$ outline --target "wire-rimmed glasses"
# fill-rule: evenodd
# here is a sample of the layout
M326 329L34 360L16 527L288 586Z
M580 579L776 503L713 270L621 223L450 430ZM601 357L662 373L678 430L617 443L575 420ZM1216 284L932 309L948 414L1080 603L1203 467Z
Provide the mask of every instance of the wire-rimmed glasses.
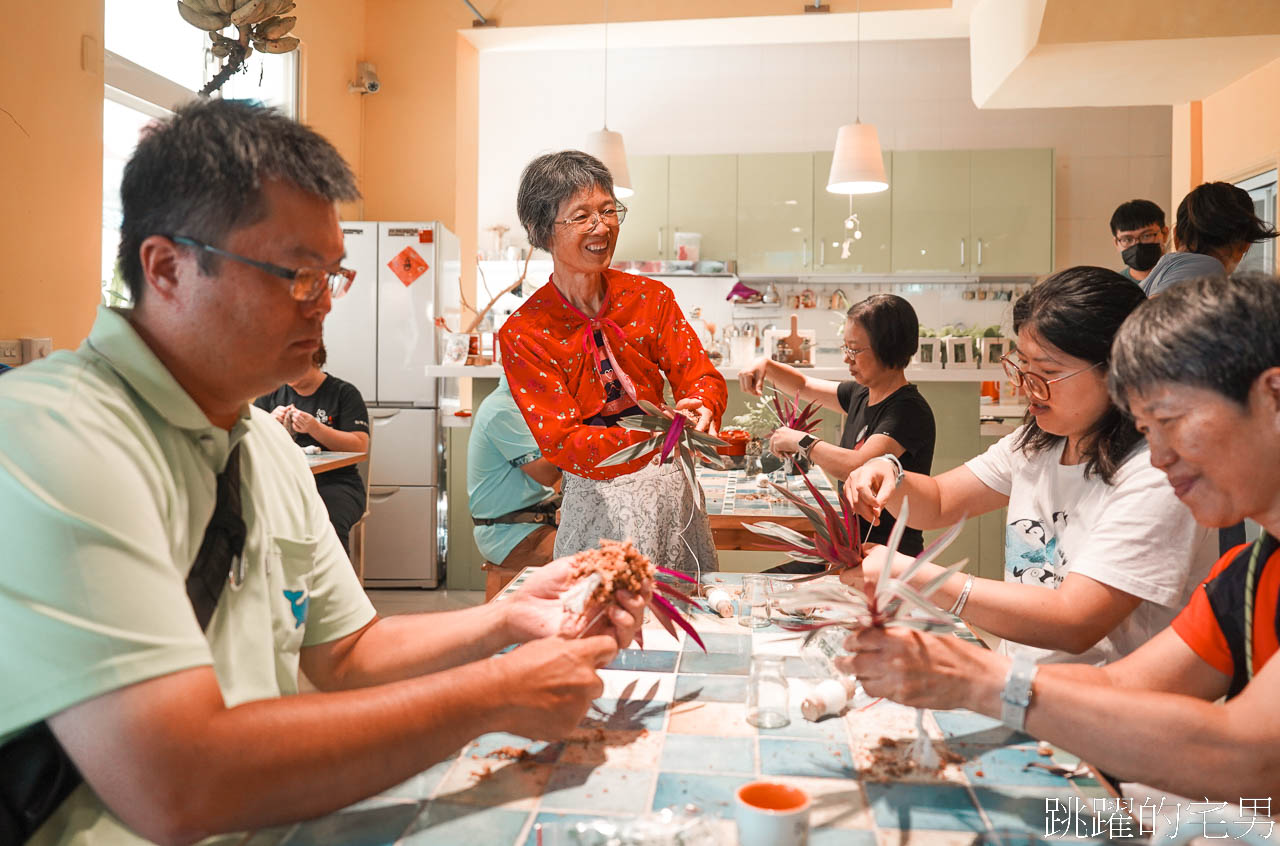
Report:
M556 223L574 227L579 233L588 233L595 229L599 222L603 222L607 227L614 228L619 226L625 218L628 209L623 205L619 203L599 211L590 213L583 211L568 218L556 220Z
M1034 373L1024 371L1013 362L1007 354L1000 359L1007 377L1011 385L1023 388L1031 399L1042 402L1048 401L1051 393L1049 385L1101 366L1104 362L1097 362L1085 368L1051 379L1047 379Z
M302 302L314 300L327 288L332 299L337 299L348 291L356 275L356 271L343 268L334 271L313 267L288 268L242 256L187 236L169 236L174 243L190 246L254 267L267 273L291 282L289 290L293 299Z

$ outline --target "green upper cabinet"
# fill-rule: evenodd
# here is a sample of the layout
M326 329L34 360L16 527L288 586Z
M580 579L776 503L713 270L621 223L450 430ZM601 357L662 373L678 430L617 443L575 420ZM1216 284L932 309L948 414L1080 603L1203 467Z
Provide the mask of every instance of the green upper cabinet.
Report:
M813 214L813 155L809 153L771 153L738 155L737 251L739 272L751 274L796 274L812 272L814 255L812 234Z
M972 252L970 238L971 195L970 178L970 151L895 151L893 155L892 192L892 271L965 272L969 270Z
M676 258L673 245L675 232L697 233L701 235L700 258L711 260L731 260L737 258L737 237L738 155L674 155L669 158L668 181L668 227L665 232L664 258Z
M1047 273L1052 269L1053 250L1054 170L1052 149L1007 149L1003 150L975 150L970 153L971 217L970 229L974 244L969 266L973 272L982 274Z
M633 156L628 158L628 168L635 194L621 201L627 207L628 213L621 227L613 258L614 261L634 261L670 258L670 237L667 229L668 211L668 155L655 156Z
M850 196L830 193L826 189L833 155L830 151L813 154L814 234L817 247L812 270L817 273L888 273L892 270L891 259L892 189L873 194L852 195L852 213L857 215L857 229L846 229L845 222L851 215ZM886 150L883 162L891 187L894 183L890 155ZM846 240L849 246L849 258L841 258ZM855 231L862 233L860 238L854 238Z

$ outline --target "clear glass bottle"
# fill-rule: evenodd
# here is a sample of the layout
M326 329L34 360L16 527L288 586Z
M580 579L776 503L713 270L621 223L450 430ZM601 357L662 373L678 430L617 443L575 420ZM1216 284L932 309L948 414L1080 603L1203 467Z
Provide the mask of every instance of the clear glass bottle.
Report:
M815 721L825 716L840 713L847 707L859 708L872 701L863 690L854 677L845 675L835 667L835 660L839 657L846 655L843 644L849 633L844 627L829 627L821 630L802 647L801 656L805 663L819 674L820 679L801 703L801 712L806 720Z
M747 705L747 720L751 725L761 728L779 728L789 724L789 686L784 671L784 657L779 655L754 655L751 661Z

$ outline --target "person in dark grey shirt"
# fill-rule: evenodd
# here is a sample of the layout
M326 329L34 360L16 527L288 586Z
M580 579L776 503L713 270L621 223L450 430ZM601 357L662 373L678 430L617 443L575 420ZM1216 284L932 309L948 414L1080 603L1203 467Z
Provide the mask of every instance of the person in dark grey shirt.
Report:
M1180 282L1233 273L1253 243L1277 237L1277 231L1256 215L1252 200L1246 191L1230 183L1214 182L1200 185L1187 194L1178 207L1173 235L1176 251L1163 256L1140 285L1149 298Z

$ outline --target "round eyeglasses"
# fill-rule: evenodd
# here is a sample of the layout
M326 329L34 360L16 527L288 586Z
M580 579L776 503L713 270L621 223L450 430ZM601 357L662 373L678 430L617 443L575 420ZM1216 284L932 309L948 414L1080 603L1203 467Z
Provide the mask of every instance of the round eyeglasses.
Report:
M567 218L556 220L556 223L573 227L577 232L586 233L593 231L600 221L610 228L618 227L625 218L628 209L620 203L590 214L584 211Z
M1007 377L1011 385L1023 388L1031 399L1043 402L1048 401L1051 395L1050 388L1051 384L1062 381L1089 370L1102 366L1103 362L1098 362L1085 368L1052 379L1048 379L1033 373L1024 371L1015 364L1006 354L1000 359Z
M334 271L313 267L288 268L252 259L233 253L186 236L169 236L174 243L190 246L242 263L291 282L289 289L291 297L299 302L308 302L318 298L327 288L332 299L340 298L348 291L356 275L356 271L343 268Z

